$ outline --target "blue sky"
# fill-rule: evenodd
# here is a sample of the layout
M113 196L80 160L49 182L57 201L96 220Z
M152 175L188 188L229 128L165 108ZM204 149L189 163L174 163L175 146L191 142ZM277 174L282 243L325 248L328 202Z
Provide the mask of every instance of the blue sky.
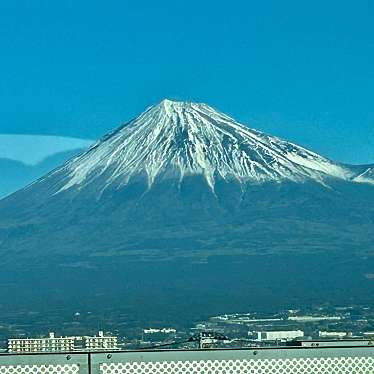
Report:
M165 97L206 102L250 126L298 143L336 160L354 163L374 163L374 4L372 0L342 1L234 1L174 1L113 1L109 0L73 1L34 1L0 0L0 15L1 76L0 85L0 133L42 134L91 138L97 138Z

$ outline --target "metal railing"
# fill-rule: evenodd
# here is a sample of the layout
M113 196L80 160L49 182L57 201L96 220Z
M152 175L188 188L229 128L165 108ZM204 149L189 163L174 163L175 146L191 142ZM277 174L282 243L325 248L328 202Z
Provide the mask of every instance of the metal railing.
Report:
M267 348L210 350L174 350L152 351L124 351L81 353L0 354L0 374L156 374L160 373L183 374L191 373L218 374L320 374L374 374L374 347L368 346L366 347L326 347L320 348L292 347Z

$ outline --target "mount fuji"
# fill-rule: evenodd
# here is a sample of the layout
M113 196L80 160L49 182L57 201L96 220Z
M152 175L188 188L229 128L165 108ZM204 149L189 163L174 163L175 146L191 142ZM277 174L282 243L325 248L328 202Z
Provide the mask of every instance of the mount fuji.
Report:
M368 168L360 173L354 172L348 167L335 163L301 147L250 129L238 123L229 117L204 104L199 104L164 100L159 104L150 108L134 120L110 134L96 144L88 151L38 183L44 184L52 179L56 180L54 193L60 193L71 189L82 190L96 184L96 189L101 187L101 193L107 188L121 188L129 184L132 179L141 176L146 176L148 188L151 188L156 179L165 178L176 179L181 183L185 176L201 175L213 192L217 178L227 181L236 181L240 184L260 184L272 181L279 182L284 181L303 182L312 180L321 184L330 177L345 180L355 180L374 184L372 171Z
M370 274L374 273L374 165L348 165L332 161L297 145L249 128L205 104L164 100L104 137L89 149L25 188L0 201L0 257L3 267L18 271L19 276L9 297L20 291L19 282L27 283L34 301L47 295L50 299L67 300L78 297L90 306L99 299L112 304L124 300L137 311L146 309L149 316L159 315L170 309L171 302L176 316L189 309L191 319L204 314L246 309L250 305L291 305L321 301L341 302L347 297L346 288L352 287L352 302L368 301L374 289ZM9 283L9 273L0 275L0 285Z

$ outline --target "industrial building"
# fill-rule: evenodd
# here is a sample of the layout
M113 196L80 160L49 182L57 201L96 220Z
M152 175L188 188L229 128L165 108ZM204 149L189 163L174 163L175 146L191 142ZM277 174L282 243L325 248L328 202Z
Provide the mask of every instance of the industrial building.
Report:
M304 337L304 332L300 330L297 330L293 331L261 331L254 334L257 334L257 341L273 341L286 340L290 340Z
M66 352L87 350L91 351L100 350L117 350L117 337L113 336L105 336L103 332L100 330L97 336L82 336L60 337L56 337L54 332L49 333L49 337L39 338L16 338L8 339L8 353L21 353L44 352Z

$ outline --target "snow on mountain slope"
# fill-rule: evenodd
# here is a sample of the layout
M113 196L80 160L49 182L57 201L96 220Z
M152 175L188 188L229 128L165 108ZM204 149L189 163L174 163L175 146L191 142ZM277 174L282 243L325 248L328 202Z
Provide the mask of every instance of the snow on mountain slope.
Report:
M114 182L120 186L126 185L133 176L145 174L150 187L157 177L175 177L181 180L187 175L203 175L210 187L214 190L215 178L219 176L226 180L234 179L240 182L260 183L268 181L277 181L288 180L298 182L313 180L323 184L327 178L351 179L355 176L350 169L296 145L248 128L205 104L165 100L157 105L151 107L135 119L109 134L93 146L85 153L71 161L55 172L61 176L58 193L74 187L81 188L96 181L100 177L105 179L103 190Z
M370 167L366 167L365 170L358 175L352 180L359 183L364 183L373 184L374 186L374 166L368 166Z

